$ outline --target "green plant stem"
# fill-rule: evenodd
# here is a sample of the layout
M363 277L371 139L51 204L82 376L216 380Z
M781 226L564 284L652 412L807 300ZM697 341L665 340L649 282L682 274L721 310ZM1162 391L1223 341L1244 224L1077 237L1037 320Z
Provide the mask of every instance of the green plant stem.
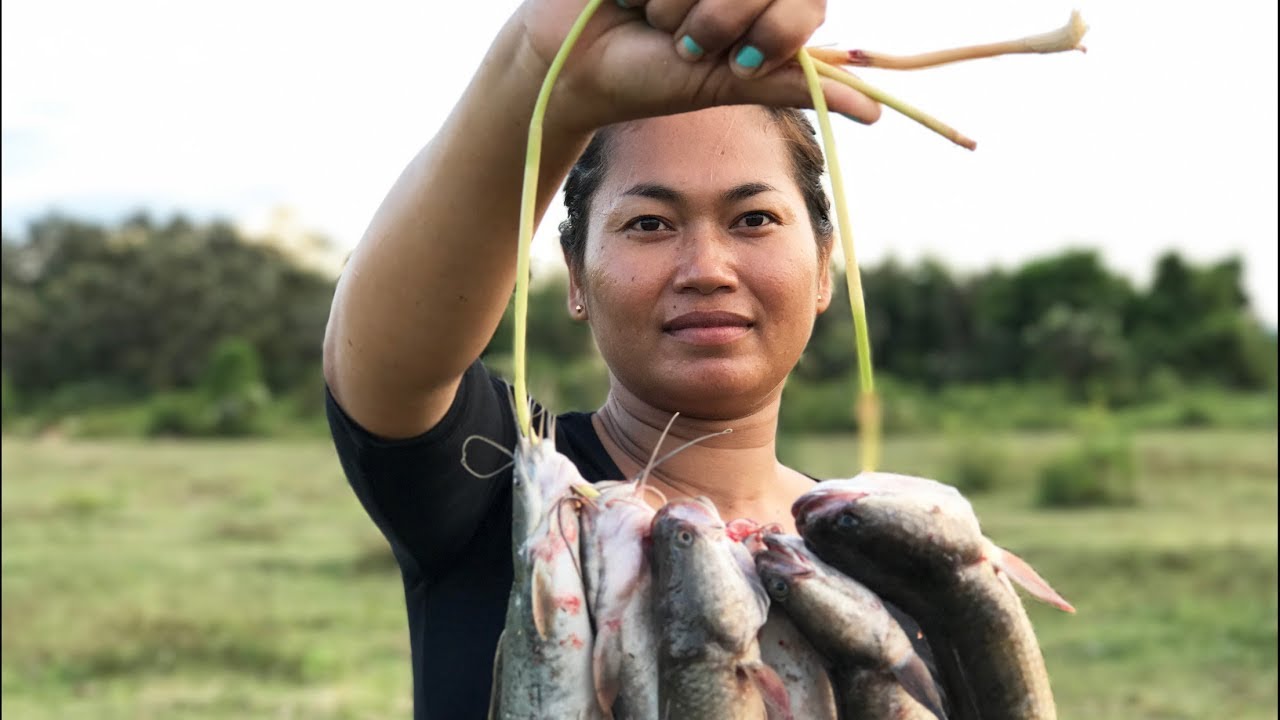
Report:
M817 73L842 83L887 106L925 126L956 144L971 150L976 149L976 142L928 114L878 89L846 71L815 59L810 59Z
M528 297L531 245L535 227L537 185L540 169L543 124L550 95L563 65L586 24L601 4L603 0L590 0L581 12L562 43L547 72L536 100L529 128L521 202L520 227L514 307L513 384L518 427L523 437L534 439L527 386L526 347Z
M859 379L859 398L858 407L860 454L864 471L873 471L878 464L880 428L880 417L876 400L870 345L863 291L854 249L851 225L848 214L843 179L828 110L817 71L807 51L800 49L797 57L804 71L820 127L835 200L838 229L844 255L849 299L855 327L855 345Z

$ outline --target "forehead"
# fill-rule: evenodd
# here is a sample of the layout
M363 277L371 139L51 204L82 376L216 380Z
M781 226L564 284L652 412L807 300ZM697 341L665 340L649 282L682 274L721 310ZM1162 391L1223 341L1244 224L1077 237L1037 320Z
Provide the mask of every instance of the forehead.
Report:
M691 113L646 119L621 125L610 139L607 174L601 185L615 188L640 183L655 183L678 188L725 188L749 182L768 182L778 189L791 188L792 165L786 142L773 119L761 108L752 105L705 109Z

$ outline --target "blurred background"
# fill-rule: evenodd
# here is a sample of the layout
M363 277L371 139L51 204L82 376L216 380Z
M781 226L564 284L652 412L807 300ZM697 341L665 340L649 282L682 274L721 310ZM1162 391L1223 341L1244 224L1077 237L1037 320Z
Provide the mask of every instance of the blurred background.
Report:
M400 169L441 124L515 2L432 3L373 0L360 4L27 0L2 6L2 268L3 712L22 718L408 718L412 687L401 583L390 551L342 479L324 424L320 345L337 272ZM972 499L989 536L1033 563L1080 611L1073 617L1031 607L1064 718L1276 718L1277 289L1276 7L1253 3L906 1L833 3L814 43L902 54L1016 37L1057 28L1076 6L1090 25L1088 53L1000 58L911 73L867 70L861 76L978 140L970 154L889 111L875 127L837 125L886 423L884 468L955 483ZM857 470L851 320L843 295L824 316L784 395L781 454L814 476L846 477ZM530 316L530 381L536 396L556 410L591 409L604 397L605 372L586 329L568 321L554 228L564 213L554 206L537 234ZM510 370L509 316L485 354L492 367Z

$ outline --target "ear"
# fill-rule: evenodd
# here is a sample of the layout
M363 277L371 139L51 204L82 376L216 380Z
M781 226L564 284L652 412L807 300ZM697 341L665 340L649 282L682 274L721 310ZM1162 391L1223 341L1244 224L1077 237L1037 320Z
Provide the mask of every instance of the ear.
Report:
M587 318L587 305L583 291L578 279L578 272L570 265L568 273L568 292L566 300L566 306L571 319L584 322Z
M833 287L833 273L829 259L821 263L820 276L818 284L818 296L816 306L816 313L819 315L825 312L830 306L832 301Z

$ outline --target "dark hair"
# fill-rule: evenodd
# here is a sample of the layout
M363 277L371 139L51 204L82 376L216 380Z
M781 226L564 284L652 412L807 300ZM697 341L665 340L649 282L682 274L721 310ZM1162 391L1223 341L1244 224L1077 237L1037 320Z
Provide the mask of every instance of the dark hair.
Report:
M825 165L821 148L817 142L815 129L802 112L796 109L760 106L775 123L787 144L795 180L804 198L815 237L822 246L828 245L834 236L830 215L830 201L822 186L821 180ZM569 173L565 185L565 202L567 217L559 226L561 247L572 272L579 270L584 260L590 204L608 168L607 160L612 140L618 126L610 126L598 130Z

